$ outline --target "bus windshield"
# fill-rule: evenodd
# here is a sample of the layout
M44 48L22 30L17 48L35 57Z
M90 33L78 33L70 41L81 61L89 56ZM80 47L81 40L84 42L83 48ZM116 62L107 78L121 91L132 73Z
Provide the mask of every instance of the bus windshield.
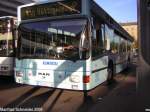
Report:
M90 44L86 43L85 42L86 39L88 36L86 29L86 27L87 21L83 19L73 19L71 20L67 20L47 21L37 22L27 23L21 24L18 30L19 34L19 41L18 45L19 49L19 57L22 58L32 58L51 59L63 59L76 60L81 59L89 57L88 56L87 50L84 50L87 52L81 52L81 48L78 47L84 47L84 45L88 45ZM84 42L82 42L80 41L85 41ZM84 43L84 44L80 44L83 43Z
M11 25L11 24L10 20L0 20L0 56L4 57L7 56L13 56L13 44L12 31L10 30L12 30Z

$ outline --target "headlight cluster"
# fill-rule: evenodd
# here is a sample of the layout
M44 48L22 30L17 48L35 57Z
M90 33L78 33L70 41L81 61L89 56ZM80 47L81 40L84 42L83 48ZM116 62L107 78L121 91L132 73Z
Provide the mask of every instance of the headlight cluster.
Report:
M70 81L75 83L79 83L80 81L80 77L77 75L74 75L70 76Z
M16 76L19 77L23 77L23 72L19 71L16 71Z

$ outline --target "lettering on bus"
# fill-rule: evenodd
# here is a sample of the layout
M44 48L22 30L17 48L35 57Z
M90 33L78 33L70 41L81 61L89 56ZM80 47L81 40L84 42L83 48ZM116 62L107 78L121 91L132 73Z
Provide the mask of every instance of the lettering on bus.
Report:
M21 19L23 20L32 19L44 17L60 16L66 15L79 14L80 14L81 10L81 0L71 0L67 1L55 2L43 4L26 7L23 7L21 10Z
M43 65L58 65L58 62L47 61L43 61Z
M43 73L39 72L38 75L45 76L50 76L50 73Z

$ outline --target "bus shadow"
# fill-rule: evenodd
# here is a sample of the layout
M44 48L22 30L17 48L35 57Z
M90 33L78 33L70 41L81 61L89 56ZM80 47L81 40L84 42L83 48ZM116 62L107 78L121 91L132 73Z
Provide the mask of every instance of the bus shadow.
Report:
M37 95L33 97L32 97L18 106L18 107L25 108L32 108L30 107L35 108L41 108L42 106L48 99L55 91L54 89L52 90L50 90L39 95Z
M111 91L117 87L118 83L115 79L110 82L109 83L105 82L101 84L94 89L97 89L103 87L107 88L107 91L103 93L104 92L98 91L96 91L100 94L95 98L92 96L87 96L86 99L84 99L82 104L81 105L78 109L77 112L88 112L93 106L96 102L100 100L104 97L108 95ZM88 92L94 91L95 90L92 90Z
M124 76L131 75L136 75L136 71L137 65L136 65L132 63L131 63L126 67L128 68L126 68L118 74L123 74Z
M86 99L83 100L83 102L78 109L77 112L88 112L89 109L94 105L94 101L92 97L93 96L87 96Z
M10 76L0 76L0 90L4 90L16 88L24 86L25 85L20 85L15 83L14 81L14 77Z
M57 95L54 100L49 107L48 106L47 112L51 112L53 108L57 102L64 90L60 90L58 94Z
M114 79L112 80L111 81L106 83L106 85L109 91L110 91L115 88L118 84L118 82Z
M10 83L11 84L15 82L14 79L14 77L12 76L0 76L0 85L5 84L9 84Z
M12 102L5 106L5 108L11 108L16 107L23 101L31 95L38 90L39 90L39 87L35 87L25 93L21 96Z
M8 83L10 84L1 85L0 83L0 91L6 90L13 89L21 87L24 87L26 85L22 85L13 83Z

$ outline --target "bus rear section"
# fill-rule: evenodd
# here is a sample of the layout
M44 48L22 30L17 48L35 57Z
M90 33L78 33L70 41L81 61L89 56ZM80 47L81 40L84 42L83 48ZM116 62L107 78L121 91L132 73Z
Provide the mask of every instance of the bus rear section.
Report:
M13 30L15 23L15 19L12 17L0 17L0 75L9 76L9 75L13 75L14 59L14 41Z
M33 85L37 85L50 87L67 89L78 90L90 90L90 76L91 72L90 67L90 40L88 32L87 21L86 19L77 19L73 19L47 20L42 21L38 21L27 23L23 23L19 26L18 31L19 35L18 44L18 55L16 61L15 74L16 82L26 84Z

